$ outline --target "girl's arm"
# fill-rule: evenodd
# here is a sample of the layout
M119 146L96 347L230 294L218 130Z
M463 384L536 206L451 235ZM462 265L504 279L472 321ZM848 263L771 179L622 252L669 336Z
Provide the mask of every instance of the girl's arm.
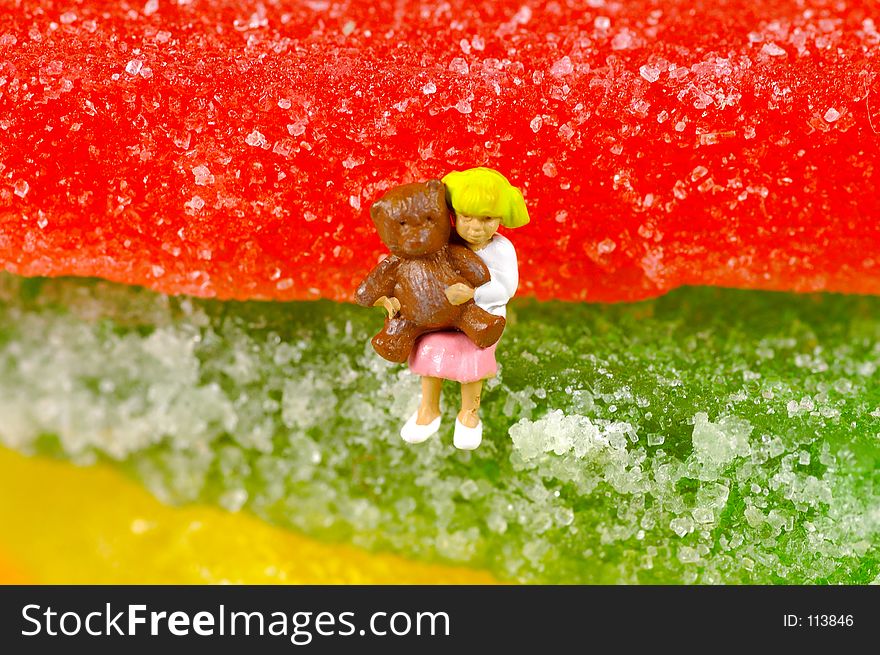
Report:
M491 273L491 281L475 289L474 301L481 306L503 306L512 298L518 288L518 264L515 249L508 239L498 240L498 248L489 262Z
M361 306L372 306L384 296L392 296L394 289L397 269L400 261L396 256L392 255L382 260L359 286L355 294L356 300Z

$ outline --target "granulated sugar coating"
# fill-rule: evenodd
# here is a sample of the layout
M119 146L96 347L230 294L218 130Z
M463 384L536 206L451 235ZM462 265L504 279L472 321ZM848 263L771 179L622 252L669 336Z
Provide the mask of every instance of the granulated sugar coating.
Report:
M200 502L253 513L272 523L328 539L399 553L416 560L440 560L487 569L503 580L558 583L880 583L880 299L866 296L807 296L742 290L685 289L639 304L512 303L510 329L499 345L500 376L487 383L483 396L484 440L478 451L462 452L451 445L458 385L446 384L442 430L424 445L404 444L398 430L418 402L419 378L381 359L368 344L378 314L331 302L243 303L171 297L128 286L82 280L32 280L0 275L0 443L24 452L43 452L85 463L100 458L118 463L166 503Z
M368 205L391 186L481 164L498 168L524 190L534 221L513 236L521 258L522 291L543 298L606 300L638 299L692 283L778 289L880 292L878 161L880 121L876 3L865 1L648 0L355 2L308 1L120 2L22 0L0 14L0 263L15 274L98 276L163 291L226 298L345 299L384 251L368 219Z

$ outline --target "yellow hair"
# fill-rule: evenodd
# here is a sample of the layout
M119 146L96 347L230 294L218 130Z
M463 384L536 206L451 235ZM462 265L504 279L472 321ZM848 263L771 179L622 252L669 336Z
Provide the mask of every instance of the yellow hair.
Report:
M515 228L527 224L530 218L521 192L508 181L500 172L484 167L477 167L462 171L454 171L441 178L446 187L447 200L456 212L469 215L499 217L506 228Z

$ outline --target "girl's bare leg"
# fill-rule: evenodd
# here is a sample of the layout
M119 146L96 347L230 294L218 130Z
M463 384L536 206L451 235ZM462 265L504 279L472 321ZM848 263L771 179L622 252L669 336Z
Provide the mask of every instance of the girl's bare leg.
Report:
M418 410L416 424L419 425L426 425L430 423L440 415L440 409L439 405L442 383L442 378L423 376L421 380L422 393L421 400Z
M461 384L461 410L458 415L458 419L464 426L472 428L476 427L480 421L478 413L480 404L481 392L483 382L481 380L474 382Z

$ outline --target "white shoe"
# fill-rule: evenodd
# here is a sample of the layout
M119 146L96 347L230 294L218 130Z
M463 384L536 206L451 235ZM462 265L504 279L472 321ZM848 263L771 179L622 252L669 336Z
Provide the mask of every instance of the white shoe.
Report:
M418 412L415 412L408 420L402 428L400 433L403 440L412 444L422 443L439 431L441 417L439 416L426 425L417 424Z
M456 418L453 443L456 448L463 450L474 450L481 444L483 425L481 420L475 428L467 427Z

